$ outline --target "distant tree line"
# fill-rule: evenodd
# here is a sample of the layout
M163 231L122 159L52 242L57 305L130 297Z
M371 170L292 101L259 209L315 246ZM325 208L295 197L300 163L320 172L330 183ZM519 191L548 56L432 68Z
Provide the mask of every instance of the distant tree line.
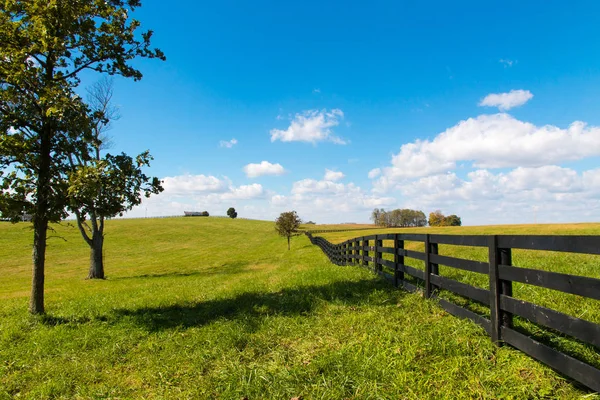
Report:
M444 216L439 209L429 214L429 220L422 211L409 209L396 209L388 211L376 208L372 211L371 219L376 225L386 227L422 227L428 224L431 226L462 226L461 218L453 214L448 216Z
M372 213L371 218L376 225L388 227L422 227L427 225L427 219L425 214L421 210L401 209L397 209L389 211L385 211L384 209L379 209L375 208Z
M429 213L429 222L428 220L430 226L462 226L461 218L454 214L447 216L443 215L440 210L435 210L437 211Z

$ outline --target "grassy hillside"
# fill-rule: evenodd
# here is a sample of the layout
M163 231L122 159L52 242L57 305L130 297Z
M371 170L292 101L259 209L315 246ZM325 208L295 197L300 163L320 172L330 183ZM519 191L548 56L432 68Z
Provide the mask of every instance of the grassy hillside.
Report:
M0 398L164 398L283 399L298 396L327 399L348 398L540 398L546 396L563 398L594 397L544 366L511 348L495 348L480 327L446 314L434 302L422 299L419 295L397 291L361 268L333 266L304 236L292 239L292 250L287 252L285 240L276 236L271 222L209 218L177 218L109 221L106 231L106 281L87 281L88 250L74 227L56 226L48 247L46 289L47 316L39 319L26 315L30 281L31 232L26 224L0 224ZM352 232L326 234L336 241L352 236ZM587 233L590 228L586 225L574 228L573 232Z

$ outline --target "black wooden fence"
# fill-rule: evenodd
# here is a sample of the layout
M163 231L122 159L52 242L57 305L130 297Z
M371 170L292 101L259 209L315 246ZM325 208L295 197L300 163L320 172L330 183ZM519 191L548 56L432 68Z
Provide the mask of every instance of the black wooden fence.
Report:
M423 281L425 297L438 299L440 305L449 313L462 318L469 318L484 328L496 344L507 343L569 377L600 393L600 369L533 339L513 328L513 316L517 316L600 349L600 325L516 298L512 297L512 282L519 282L595 299L600 301L600 279L512 266L511 249L524 249L593 254L600 255L600 236L536 236L500 235L496 236L413 234L380 234L355 238L338 244L332 244L323 238L307 233L311 243L319 246L334 264L341 265L361 264L368 267L396 286L412 291L422 289L405 279L405 274ZM438 255L438 244L465 246L487 247L489 252L488 262L483 262ZM489 290L469 285L440 275L439 264L489 276ZM437 296L435 289L443 289L475 301L490 308L490 319ZM405 241L424 242L425 252L408 250L404 248ZM405 265L405 257L424 261L424 271ZM393 247L383 247L383 240L393 240ZM394 261L383 259L382 253L393 254ZM393 270L393 275L383 271L382 265Z

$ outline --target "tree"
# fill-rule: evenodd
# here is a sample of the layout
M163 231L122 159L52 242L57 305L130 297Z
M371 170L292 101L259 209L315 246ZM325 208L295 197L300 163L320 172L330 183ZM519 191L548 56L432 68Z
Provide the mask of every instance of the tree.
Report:
M462 223L460 217L459 217L456 215L450 215L444 218L444 225L447 226L461 226Z
M455 215L444 216L439 209L434 212L430 213L429 220L429 226L461 226L461 218Z
M90 248L90 264L88 279L104 279L103 251L105 219L120 215L141 203L142 193L146 198L152 194L160 193L163 189L157 177L151 178L143 174L142 167L147 166L152 158L147 151L137 156L135 160L125 154L115 156L108 154L103 158L100 151L108 141L106 135L112 121L118 118L117 110L111 104L112 93L112 82L105 79L98 82L88 91L93 121L92 138L84 154L69 154L69 162L72 169L69 175L69 200L68 209L76 215L77 225L84 240ZM88 152L92 157L86 157Z
M440 210L436 210L435 212L431 212L429 215L429 220L428 222L430 226L443 226L444 218L445 218L443 214L442 214Z
M287 238L288 246L288 250L290 250L290 238L296 234L299 227L301 223L301 219L297 215L296 211L282 212L275 222L275 229L279 235Z
M380 209L376 208L372 211L370 219L372 220L374 224L379 225L380 223L380 218L383 211L383 209Z
M236 208L230 207L227 211L227 216L228 216L233 219L235 219L237 216L238 215L235 209Z
M0 168L2 172L0 190L2 213L15 218L16 213L25 210L32 215L34 236L32 289L29 310L33 314L44 313L44 285L46 241L49 222L58 221L66 215L68 185L67 174L71 169L68 160L68 154L85 154L85 148L92 139L93 122L90 118L89 109L74 90L80 83L79 74L85 70L91 70L101 73L116 74L139 80L143 75L128 62L138 57L166 59L160 50L150 48L151 31L135 35L140 23L128 15L141 5L139 0L27 0L6 0L0 3L0 127Z

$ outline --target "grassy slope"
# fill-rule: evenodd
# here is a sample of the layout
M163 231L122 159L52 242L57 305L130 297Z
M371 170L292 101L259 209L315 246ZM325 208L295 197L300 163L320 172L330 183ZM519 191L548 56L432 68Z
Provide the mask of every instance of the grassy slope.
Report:
M56 226L56 237L50 242L47 260L47 318L39 319L27 316L26 309L30 280L30 232L25 225L0 224L0 398L78 398L164 398L187 397L237 399L286 398L302 395L306 398L498 398L502 397L533 398L548 396L575 398L587 393L528 357L510 348L495 348L477 326L444 313L435 303L394 289L361 268L332 266L316 246L311 246L305 236L292 239L292 251L285 251L285 240L275 236L271 222L203 218L175 219L109 221L106 248L107 281L85 281L88 253L75 228ZM354 236L349 231L343 236L334 236L331 240Z

